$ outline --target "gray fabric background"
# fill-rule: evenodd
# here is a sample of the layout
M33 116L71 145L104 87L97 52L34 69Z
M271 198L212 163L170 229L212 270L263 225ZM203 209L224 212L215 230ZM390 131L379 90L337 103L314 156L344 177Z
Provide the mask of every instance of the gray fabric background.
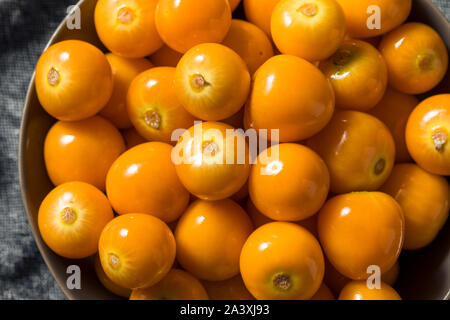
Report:
M31 234L21 200L17 169L17 149L19 129L22 110L28 84L36 62L46 43L61 20L65 16L67 7L78 2L74 0L0 0L0 107L2 111L0 119L0 299L64 299L65 297L49 272L41 257ZM450 0L433 0L445 13L450 20Z

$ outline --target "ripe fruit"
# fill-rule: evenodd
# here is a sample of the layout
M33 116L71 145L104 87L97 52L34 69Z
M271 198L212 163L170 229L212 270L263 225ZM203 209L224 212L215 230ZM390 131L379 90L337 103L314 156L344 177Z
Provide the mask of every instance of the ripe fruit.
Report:
M381 281L391 286L394 286L399 276L400 270L400 265L398 261L397 259L397 261L391 269L383 274L382 273L381 280ZM405 240L406 242L406 237Z
M307 145L319 154L328 166L331 178L331 191L338 194L356 191L375 191L386 181L393 167L395 156L395 144L391 134L387 128L381 121L370 115L354 111L337 111L330 123L325 129L315 136L308 140Z
M42 237L45 243L57 254L63 257L71 259L82 259L97 253L97 246L101 232L104 227L113 217L113 212L108 200L101 191L93 186L83 182L69 182L61 185L52 190L43 200L39 209L38 216L38 226Z
M281 0L275 7L272 13L271 22L271 33L275 44L282 53L294 55L303 58L312 62L325 59L329 57L336 51L343 40L345 35L345 18L343 10L335 0Z
M329 288L327 287L325 283L322 283L322 284L319 289L314 295L314 296L309 299L311 300L335 300L335 298L333 294Z
M421 94L434 88L442 80L446 73L448 66L448 53L445 45L439 34L430 27L420 23L408 23L396 29L383 38L379 48L387 64L388 69L389 83L392 87L402 92L409 94Z
M444 178L427 172L415 164L399 164L394 167L391 175L381 189L395 198L402 208L405 216L405 238L404 249L410 250L423 248L433 241L447 220L449 212L450 200L450 190L448 181Z
M111 67L114 81L113 90L111 98L105 107L101 110L100 115L109 120L117 127L121 129L131 128L132 124L128 116L126 108L126 97L129 86L134 78L140 73L152 67L152 64L148 60L143 58L139 59L127 59L110 53L106 55L106 57Z
M120 155L125 149L124 141L119 131L108 121L100 117L96 116L88 119L72 122L66 122L60 121L54 124L47 134L44 145L44 155L47 172L54 185L59 185L66 182L75 181L80 181L89 183L104 191L105 189L105 181L107 173L111 165Z
M207 43L192 47L181 59L176 69L175 80L175 84L176 92L180 101L187 111L196 117L203 120L221 120L230 117L239 111L246 101L250 87L250 76L245 63L239 55L229 48L219 44Z
M351 37L358 38L367 38L381 35L392 30L403 23L407 18L411 10L412 0L337 0L343 9L345 13L347 25L347 31ZM374 14L376 14L379 13L380 24L375 28L368 28L368 23L373 24L376 20ZM374 11L377 6L380 12Z
M239 202L243 200L248 198L249 195L248 190L248 180L237 192L230 197L230 199L235 200L233 201Z
M155 22L155 11L158 0L99 0L96 6L94 15L96 31L104 45L112 52L123 57L134 58L140 58L150 55L161 47L163 43L156 29Z
M200 279L212 281L222 281L236 276L239 272L239 256L244 243L252 231L253 227L251 222L245 211L237 204L231 200L227 199L218 201L210 201L198 200L192 203L181 217L176 227L175 233L175 237L177 245L177 260L182 267Z
M241 276L238 275L234 277L227 280L221 281L202 281L205 288L208 293L209 298L212 300L254 300L254 298L248 291L244 284Z
M94 268L97 276L99 280L106 289L113 293L117 295L125 298L129 298L131 294L131 289L125 288L117 285L110 279L108 277L105 273L101 265L101 263L98 255L96 255L94 259Z
M397 163L408 162L412 160L407 149L405 138L406 125L409 117L414 108L418 105L419 101L416 97L402 93L388 87L384 96L380 102L375 107L368 111L368 113L374 116L383 122L389 129L395 141L396 161Z
M270 26L271 22L271 18L273 10L277 4L281 0L243 0L245 15L248 21L254 24L263 30L269 37L271 34Z
M240 260L240 268L243 280L250 293L257 299L281 300L302 300L311 298L319 288L322 282L324 271L324 260L321 248L314 236L305 229L293 223L281 222L272 222L257 229L251 234L242 249Z
M98 244L100 261L107 276L115 283L123 287L132 289L137 288L149 287L162 280L170 270L175 258L175 241L172 233L166 224L158 218L145 214L137 214L132 213L117 217L108 223L102 232Z
M127 109L129 118L140 135L149 140L161 141L168 143L176 143L172 139L172 133L177 129L187 129L193 125L195 119L184 109L176 95L174 84L175 67L157 67L148 70L135 77L129 88L127 98Z
M318 216L318 227L319 237L323 250L333 266L343 275L352 279L357 280L368 278L367 268L372 265L377 265L381 270L381 274L387 271L395 264L403 245L405 224L402 210L399 204L389 195L379 192L359 192L337 196L327 201Z
M75 40L67 40L55 44L49 47L40 57L36 67L35 83L37 95L42 106L51 116L64 121L74 121L92 117L104 107L110 98L113 90L113 79L110 65L102 52L97 48L86 42Z
M381 100L385 92L387 85L387 67L382 56L373 46L366 42L357 40L346 40L341 45L335 54L325 61L320 64L320 68L324 73L333 85L336 97L336 107L343 109L350 109L364 111L371 109Z
M298 144L284 143L266 149L258 156L257 163L252 166L249 182L249 194L254 205L264 214L273 220L290 221L296 221L305 219L315 214L322 206L327 198L330 181L328 170L322 159L314 152L308 148Z
M123 153L112 165L108 173L106 181L106 189L108 197L113 207L118 214L125 214L135 212L145 213L159 218L166 222L171 222L175 220L180 216L187 206L189 201L189 193L182 185L176 174L174 166L171 160L172 147L167 144L159 142L149 142L137 146Z
M324 284L325 282L330 289L331 289L335 296L338 296L342 289L347 283L351 281L351 280L340 273L339 273L329 261L325 256L325 265Z
M278 55L271 58L262 65L254 75L250 97L246 105L244 120L248 127L258 130L263 129L272 130L279 129L279 142L296 142L310 137L322 130L332 117L334 106L334 92L325 77L315 66L300 58L288 55Z
M187 272L179 269L172 269L163 279L151 287L134 289L130 297L130 300L208 300L208 296L206 291L202 284L194 277Z
M440 175L450 175L450 94L441 94L427 99L420 103L412 112L407 123L406 130L406 141L407 147L413 159L424 169L432 173Z
M127 151L128 150L138 145L143 143L148 142L148 141L138 134L138 133L134 127L127 129L122 132L125 141L126 147Z
M178 63L182 56L182 54L176 51L175 51L166 45L163 45L160 49L153 54L151 55L150 60L157 66L159 66L176 67Z
M267 60L274 55L272 44L268 36L258 27L246 21L235 19L233 18L230 29L222 44L234 50L246 63L250 74L252 74Z
M398 294L392 287L385 283L381 282L381 288L379 289L375 288L370 290L367 286L366 281L351 281L344 287L339 296L339 300L401 300L401 298Z
M231 10L227 0L217 0L213 1L207 0L159 0L158 3L155 16L157 29L162 39L168 46L177 51L183 53L195 46L202 43L218 43L223 40L229 29L231 22Z
M177 174L180 180L189 192L201 199L208 200L216 200L228 198L240 190L247 181L250 171L248 144L245 140L245 136L227 124L216 122L201 122L190 128L182 135L174 150L175 164Z

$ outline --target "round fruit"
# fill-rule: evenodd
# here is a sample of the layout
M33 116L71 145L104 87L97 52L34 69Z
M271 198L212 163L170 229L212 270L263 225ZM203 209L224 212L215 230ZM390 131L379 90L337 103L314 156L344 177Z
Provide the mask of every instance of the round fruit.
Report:
M275 7L280 0L243 0L245 15L248 21L254 24L260 28L269 36L271 35L271 19L272 13Z
M255 206L250 199L247 201L246 208L247 212L251 219L255 228L258 228L263 225L274 221L261 213ZM315 215L303 220L293 222L295 223L311 232L315 237L318 237L317 232L317 215Z
M406 141L407 147L413 159L424 169L432 173L440 175L450 175L450 94L443 94L428 98L419 104L412 112L407 123L406 130Z
M249 193L252 201L259 211L273 220L284 221L296 221L305 219L315 214L322 206L327 198L330 182L330 178L327 167L321 158L314 152L308 148L299 144L283 143L266 149L258 156L257 163L252 166L249 182Z
M201 282L185 271L177 269L172 269L163 279L151 287L134 289L130 297L130 300L208 300L208 296L206 291Z
M174 153L177 157L175 163L176 171L180 180L189 192L199 198L207 200L216 200L228 198L240 190L247 181L250 171L249 156L248 145L243 134L227 124L216 122L201 122L187 130L181 137L175 148Z
M399 204L389 195L379 192L361 192L341 195L328 200L318 215L318 229L320 242L327 257L338 272L354 280L366 279L370 274L366 272L369 266L376 265L381 269L381 273L388 271L395 263L403 246L405 224L402 210Z
M208 293L208 295L211 300L254 300L254 298L248 291L244 284L241 276L238 275L230 279L222 281L202 281L202 282Z
M153 54L151 55L150 60L157 66L159 66L176 67L183 54L179 53L180 52L175 51L166 45L163 45L160 49Z
M101 263L98 255L96 255L94 259L94 268L97 276L99 280L106 289L113 293L117 295L125 298L129 298L131 294L132 290L127 288L122 287L117 285L110 279L108 277L105 273L101 265Z
M400 25L406 20L410 13L412 4L412 0L337 0L345 12L347 27L347 31L351 37L358 38L367 38L381 35L390 31ZM372 24L377 22L379 16L379 26L375 25L374 28L369 28L368 23Z
M396 162L399 163L412 161L407 149L405 137L406 124L410 115L414 108L418 105L419 101L415 96L404 94L388 87L384 96L380 102L375 107L368 111L368 113L374 116L383 122L389 129L395 141L396 157Z
M180 101L189 113L200 119L207 120L222 120L231 116L238 112L242 107L247 99L250 87L250 76L245 63L239 55L229 48L221 44L207 43L192 47L181 59L176 69L175 80L175 86L178 97Z
M142 288L151 286L162 280L170 270L174 262L175 256L176 246L173 234L166 224L158 218L145 214L137 214L132 213L117 217L108 223L102 232L98 244L100 261L107 276L116 284L126 288Z
M239 256L243 245L253 229L250 219L244 210L236 203L228 199L217 201L210 201L198 200L192 203L181 217L176 227L175 233L175 237L177 245L177 260L182 267L200 279L212 281L222 281L236 276L239 272Z
M382 273L381 280L381 281L391 286L394 286L399 276L400 270L400 265L398 261L397 259L397 261L391 269L383 274Z
M127 98L127 108L129 118L140 135L148 140L165 142L175 144L172 139L172 133L177 129L187 129L193 125L195 119L184 109L176 95L174 84L175 67L157 67L148 70L135 77L129 88Z
M85 119L95 115L106 105L111 96L113 88L113 78L110 66L104 54L96 47L86 42L75 40L67 40L55 44L49 47L40 57L36 67L35 85L37 95L42 106L51 116L64 121L73 121Z
M228 0L159 0L158 3L155 16L157 29L161 37L168 46L177 51L183 53L195 46L202 43L218 43L222 41L226 35L230 27L231 21L231 9Z
M140 144L148 142L149 141L145 139L141 136L139 134L134 127L127 129L122 132L126 145L126 149L128 150Z
M286 222L273 222L262 226L254 231L250 236L242 249L240 260L240 268L243 280L250 293L257 299L280 300L303 300L311 298L319 288L322 282L324 271L324 259L320 245L313 235L303 228L295 224Z
M314 296L309 299L311 300L335 300L335 298L331 290L327 287L325 283L322 283L322 284L319 289L314 295Z
M80 181L89 183L104 191L105 189L105 181L107 173L111 165L120 155L125 149L124 141L119 131L108 121L100 117L96 116L88 119L72 122L66 122L60 121L54 124L47 134L44 145L44 155L47 172L54 185L59 185L66 182L75 181Z
M105 225L114 217L113 212L108 200L102 192L93 186L83 182L70 182L61 185L52 190L44 199L40 206L38 214L38 226L42 237L45 243L57 254L63 257L71 259L82 259L97 253L97 247L101 232Z
M379 48L387 64L388 69L389 83L392 87L402 92L409 94L420 94L428 91L434 88L442 80L446 73L448 68L448 53L445 45L439 34L430 27L420 23L408 23L396 29L383 38Z
M112 52L123 57L134 58L140 58L150 55L161 47L163 43L156 29L155 22L155 11L158 0L99 0L96 5L94 15L96 31L104 45Z
M385 283L381 282L381 288L379 289L375 288L370 290L367 286L366 281L351 281L344 287L339 296L339 300L401 300L401 297L399 295L392 287Z
M233 18L230 29L222 44L234 50L246 63L249 71L252 74L267 60L274 55L272 44L268 36L260 29L256 26L246 21L235 19Z
M183 186L177 176L171 158L172 146L159 142L149 142L137 146L127 151L118 158L112 165L108 173L106 181L106 189L108 197L113 207L118 214L125 214L135 212L144 213L155 216L167 222L175 221L183 212L187 206L189 201L189 194Z
M395 166L389 178L381 189L395 198L402 208L405 216L405 236L404 249L410 250L423 248L432 242L445 223L449 215L450 197L450 190L448 181L444 178L427 172L415 164L400 164Z
M279 129L279 142L296 142L310 137L322 130L331 119L334 109L334 94L331 86L325 77L315 66L300 58L288 55L278 55L271 58L260 67L254 75L250 98L246 105L244 121L248 127L258 130L263 129L272 130Z
M248 189L248 180L241 188L241 189L231 196L230 199L235 201L238 202L248 198L249 194Z
M345 34L345 18L343 10L335 0L281 0L275 7L272 13L271 22L271 33L275 44L282 53L294 55L308 60L312 62L322 60L328 58L337 50L344 38Z
M320 68L324 73L333 85L336 97L336 107L343 109L350 109L364 111L371 109L381 100L385 92L387 85L387 67L381 54L373 46L366 42L357 40L346 40L341 45L335 54L328 59L320 64Z
M113 90L111 98L105 107L101 110L100 115L109 120L117 127L121 129L125 129L133 126L128 116L126 108L126 98L129 86L134 78L140 73L152 67L152 65L149 60L143 58L139 59L130 59L121 57L110 53L106 55L106 57L111 66L114 81Z
M331 192L338 194L356 191L373 191L378 189L387 179L392 169L395 158L395 144L391 134L388 129L381 121L370 115L355 111L337 111L328 126L317 135L307 141L307 145L319 154L328 166L331 178Z

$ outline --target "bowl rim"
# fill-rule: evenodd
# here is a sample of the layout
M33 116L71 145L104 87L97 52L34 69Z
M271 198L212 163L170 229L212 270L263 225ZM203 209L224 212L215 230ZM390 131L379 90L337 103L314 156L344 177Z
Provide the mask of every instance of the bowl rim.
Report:
M46 265L61 290L68 299L74 300L75 298L71 291L67 289L64 281L60 275L56 274L55 270L51 265L49 255L44 249L45 244L43 240L41 239L37 225L35 226L31 223L32 217L31 211L27 200L28 196L27 185L25 177L25 151L26 147L25 126L29 119L30 111L30 107L29 106L32 99L33 91L35 84L35 67L27 89L26 97L23 104L23 109L21 117L18 148L18 164L19 182L22 201L25 211L26 211L27 221L32 232L33 238ZM59 36L61 32L67 23L70 13L69 11L52 34L42 52L46 51L49 47L55 43L55 39ZM447 25L450 29L450 22L437 5L430 0L423 0L428 4L434 15ZM84 2L89 0L80 0L72 6L75 8L80 8ZM447 292L441 300L450 300L450 287Z
M56 274L55 270L51 266L49 257L44 248L45 245L43 241L40 237L38 227L29 222L32 220L31 210L28 204L27 197L28 199L27 183L25 177L25 152L26 146L25 127L29 117L30 112L30 108L29 106L32 99L33 91L35 84L35 66L27 90L26 97L24 102L21 120L19 136L18 153L18 160L19 182L21 193L22 202L26 212L27 221L32 232L33 237L41 255L47 267L66 297L73 301L74 297L71 292L65 285L65 283L60 276ZM44 48L42 52L45 52L49 47L55 43L55 40L59 35L66 25L70 14L70 12L68 12L53 33ZM74 6L73 8L79 8L86 0L79 0Z

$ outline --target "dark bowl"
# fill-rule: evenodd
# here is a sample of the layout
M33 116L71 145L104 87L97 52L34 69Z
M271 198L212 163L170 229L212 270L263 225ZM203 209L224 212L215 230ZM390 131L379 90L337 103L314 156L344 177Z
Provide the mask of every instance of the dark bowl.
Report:
M23 201L35 240L45 262L62 290L69 299L115 299L119 298L105 289L95 275L92 257L81 260L71 260L63 258L53 253L43 241L38 230L37 217L39 206L44 197L53 187L46 173L43 156L43 144L47 132L55 120L48 115L40 105L36 93L33 74L29 87L24 107L20 133L19 152L19 172ZM400 258L401 272L396 288L404 299L449 299L450 291L450 225L448 222L437 238L431 245L424 249L416 251L403 252ZM93 15L96 0L81 0L78 5L81 11L81 29L69 30L65 19L57 29L46 47L63 40L72 39L84 40L104 49L97 36L94 25ZM441 35L448 49L450 48L450 24L439 10L428 0L413 0L413 9L409 20L423 22L433 27ZM67 268L71 265L78 265L81 270L81 289L69 290L66 284L68 277ZM427 95L450 92L450 71L439 86ZM235 11L235 17L243 17L242 6Z

